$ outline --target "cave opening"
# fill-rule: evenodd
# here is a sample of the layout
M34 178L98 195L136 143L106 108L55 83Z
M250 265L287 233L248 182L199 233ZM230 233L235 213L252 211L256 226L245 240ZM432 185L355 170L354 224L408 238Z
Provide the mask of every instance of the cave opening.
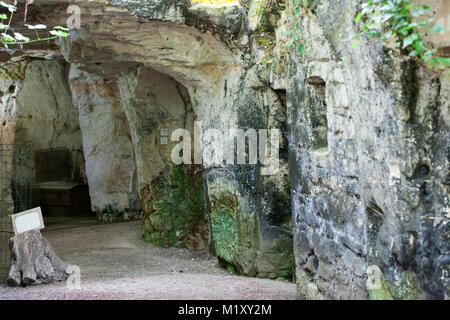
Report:
M25 170L29 169L33 183L31 187L31 207L41 207L45 224L49 226L56 225L75 219L94 217L90 207L89 190L85 176L83 148L77 110L73 106L70 92L66 86L68 66L65 62L57 61L32 61L26 66L24 82L9 85L7 99L13 100L17 104L16 127L14 143L18 145L30 144L34 147L31 161L26 165L31 168L16 167L14 175L20 174Z
M201 269L207 275L216 272L228 272L264 278L288 280L292 278L292 239L290 218L287 158L286 92L252 85L259 73L256 69L243 71L230 48L211 35L183 25L155 22L144 23L111 13L114 22L125 21L145 35L138 46L132 45L134 34L121 34L116 31L106 32L112 43L101 42L89 48L81 38L63 46L63 54L69 65L56 61L42 62L62 65L62 80L49 86L53 90L43 90L36 84L36 91L49 100L39 104L46 105L61 96L60 91L68 90L67 105L72 104L77 114L77 120L46 122L35 135L47 143L36 139L37 181L67 177L80 180L89 187L90 209L100 222L120 222L126 220L137 220L127 223L102 225L92 233L90 228L69 228L63 234L46 229L45 234L62 258L76 262L87 275L121 275L116 265L147 274L159 269L154 262L147 259L152 253L159 257L154 247L209 249L214 239L215 255L208 256L192 269ZM203 120L205 129L225 130L229 127L281 130L280 167L275 175L261 176L259 166L220 166L204 169L202 165L176 165L170 160L174 144L170 135L179 128L193 133L195 120ZM24 113L16 137L31 135L29 121L37 123L54 115L40 116L38 112ZM36 76L35 83L46 83L57 77L47 65L43 80ZM216 270L217 256L226 259L228 270ZM163 267L177 273L185 270L169 262ZM96 39L99 30L85 29L87 38ZM65 137L46 132L59 125ZM67 133L78 130L76 147ZM56 103L55 115L64 113L63 103ZM103 27L104 22L95 22L96 27ZM91 265L102 269L93 273ZM211 240L213 225L216 236ZM139 46L141 53L133 52ZM74 250L83 257L75 256Z

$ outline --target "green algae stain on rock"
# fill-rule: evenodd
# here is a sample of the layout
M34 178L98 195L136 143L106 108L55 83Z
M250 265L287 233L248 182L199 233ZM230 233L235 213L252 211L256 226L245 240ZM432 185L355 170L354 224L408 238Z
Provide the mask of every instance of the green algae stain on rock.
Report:
M367 275L368 273L367 287L369 295L369 300L393 300L393 298L389 288L389 285L383 273L379 267L375 265L368 266Z
M424 294L420 287L419 281L416 274L410 271L406 271L401 278L398 284L390 286L390 290L392 294L395 299L408 300L418 300L424 298Z
M267 226L262 230L260 218L253 205L245 195L240 193L235 183L225 178L219 178L208 184L208 193L211 204L211 211L212 233L215 249L221 263L229 269L232 265L236 273L266 278L279 278L288 279L292 278L293 243L291 234L281 228L273 226ZM265 236L260 236L263 231Z
M245 209L245 199L240 196L233 183L226 180L216 180L213 185L209 185L210 189L209 193L211 204L211 209L212 231L216 253L221 261L232 265L235 271L240 274L244 274L253 276L256 275L256 254L259 236L259 222L256 215L248 213Z
M218 193L210 193L211 211L211 227L216 253L218 257L231 264L236 264L236 256L238 248L239 224L239 203L236 195L228 191L222 191Z
M212 212L212 216L220 212L226 212L236 219L238 218L239 210L239 202L237 196L229 192L225 191L218 194L210 193L210 197Z
M399 279L399 280L394 283L390 283L386 278L378 266L370 266L368 269L368 278L367 287L369 294L369 300L414 300L423 299L425 295L423 291L420 287L419 281L416 275L410 271L405 271Z
M175 165L170 168L170 173L161 175L154 179L151 185L141 190L141 197L143 213L143 226L142 233L144 240L152 243L157 246L166 247L177 246L195 248L204 248L207 242L206 238L207 224L204 212L204 202L203 183L201 174L195 173L195 168L192 166L180 165Z
M214 240L216 252L219 257L223 259L227 262L232 264L235 263L235 258L238 245L238 223L227 211L223 211L214 215L212 219L212 231L214 236Z

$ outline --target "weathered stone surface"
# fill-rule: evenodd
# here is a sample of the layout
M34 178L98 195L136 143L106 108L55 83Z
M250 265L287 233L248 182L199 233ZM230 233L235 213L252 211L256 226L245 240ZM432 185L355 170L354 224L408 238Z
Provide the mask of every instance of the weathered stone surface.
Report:
M67 77L69 65L63 61L32 61L27 64L23 82L16 89L13 98L17 101L15 134L14 143L32 143L34 152L63 148L70 151L72 163L77 168L71 168L74 173L73 179L86 182L81 134L77 109L73 106L71 93L68 86ZM14 85L10 85L11 90Z
M348 38L359 29L353 22L357 6L355 1L305 1L301 14L299 29L308 48L301 58L293 52L288 60L288 88L287 93L290 157L290 171L293 193L292 202L297 269L310 271L309 256L318 256L319 274L297 278L300 287L316 284L322 294L330 298L351 298L369 296L375 298L417 299L421 297L442 298L448 295L447 265L442 261L448 260L447 245L441 240L448 231L446 208L447 187L442 181L449 164L443 155L448 149L448 116L443 116L448 110L448 79L439 78L413 59L400 55L388 56L386 48L375 42L366 42L358 48L352 48L350 41L343 41L338 35L343 32ZM377 288L360 285L367 278L380 284ZM321 285L322 278L335 283L333 289ZM300 290L299 295L308 297L308 291ZM317 296L313 289L310 297Z
M172 160L172 150L178 141L172 142L171 135L176 129L187 129L193 140L193 129L195 116L190 99L189 94L184 86L170 77L147 68L137 68L136 73L120 78L119 85L122 97L121 103L129 124L136 158L137 174L143 213L143 238L157 245L169 247L174 245L201 248L207 247L208 229L206 218L203 180L201 166L174 164Z
M3 145L1 149L3 154L0 160L0 173L2 178L13 175L14 166L13 147L9 146L15 142L18 105L16 95L22 86L28 62L18 62L3 66L0 70L0 97L1 101L0 114L0 143ZM2 199L0 203L0 219L3 223L2 228L3 233L13 232L11 223L7 223L10 221L9 215L14 213L14 202L12 190L10 183L0 183L0 192ZM6 242L0 246L0 253L3 257L7 257L9 249ZM0 270L3 274L9 267L9 259L5 259L0 266Z
M58 257L50 244L42 235L39 230L32 230L15 236L10 239L9 244L11 252L11 267L7 281L10 286L32 285L55 282L56 281L63 281L67 279L69 275L67 271L69 266Z
M0 119L1 123L0 130L0 142L3 144L13 144L15 140L16 125L17 117L17 103L16 94L20 91L25 75L28 64L28 62L20 62L12 63L0 69L0 92L2 108L0 110Z
M174 165L169 170L169 174L163 174L155 178L153 182L145 188L141 190L141 200L144 213L142 235L145 240L162 247L177 246L200 249L208 247L208 227L204 207L205 203L203 185L203 180L201 172L196 172L195 166Z
M80 127L82 132L83 147L86 163L86 174L89 185L92 209L102 221L128 220L140 216L140 211L136 167L133 146L131 140L128 122L120 104L120 92L116 83L88 73L83 72L72 66L70 71L69 82L72 93L72 102L78 110Z

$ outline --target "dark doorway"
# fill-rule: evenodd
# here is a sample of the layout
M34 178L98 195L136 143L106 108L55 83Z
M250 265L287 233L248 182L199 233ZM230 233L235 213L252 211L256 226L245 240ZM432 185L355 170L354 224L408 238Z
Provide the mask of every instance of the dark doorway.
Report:
M35 152L35 169L36 183L33 184L33 207L41 206L45 222L51 223L58 219L51 218L67 218L86 217L93 216L91 208L88 185L82 182L80 174L77 170L77 158L83 154L75 153L75 158L70 150L63 148L44 150Z

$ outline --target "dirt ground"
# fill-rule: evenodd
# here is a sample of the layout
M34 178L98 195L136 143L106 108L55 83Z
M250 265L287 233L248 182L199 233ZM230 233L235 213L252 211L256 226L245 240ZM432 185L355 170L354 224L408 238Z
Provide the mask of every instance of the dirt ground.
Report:
M143 241L140 236L140 221L127 222L102 225L83 222L77 227L74 223L59 227L53 226L42 233L50 242L59 256L69 264L79 266L81 273L81 287L77 289L67 287L65 282L22 288L10 288L0 284L0 300L9 299L226 299L295 299L295 285L287 282L260 279L231 275L217 265L217 258L204 251L200 251L177 248L159 248Z

